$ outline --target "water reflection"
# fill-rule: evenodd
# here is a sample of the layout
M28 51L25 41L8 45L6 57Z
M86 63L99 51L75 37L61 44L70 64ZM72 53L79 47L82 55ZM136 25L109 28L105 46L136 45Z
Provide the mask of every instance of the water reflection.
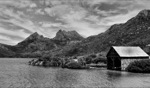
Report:
M121 72L117 72L116 70L116 72L112 71L108 71L106 72L107 78L109 81L114 81L119 80L119 79L122 75L122 73Z
M7 58L3 59L0 59L0 88L45 88L45 87L49 88L53 87L54 88L58 88L62 87L64 88L68 87L81 88L87 88L108 87L150 87L150 74L137 74L125 72L116 71L112 71L104 69L100 69L82 70L76 70L57 68L46 68L30 66L26 64L29 61L25 59L14 59L10 58L6 59Z
M42 69L44 68L40 68L36 67L33 69L34 68L29 66L28 70L26 71L28 72L24 72L22 75L24 78L28 80L31 85L31 87L40 87L38 88L42 87L43 86L40 86L44 84L45 74Z
M55 79L54 79L57 84L57 86L61 87L66 86L67 87L71 87L77 84L79 84L79 80L78 80L80 76L81 75L77 72L79 71L75 71L67 69L60 69L59 71L58 69L55 75Z

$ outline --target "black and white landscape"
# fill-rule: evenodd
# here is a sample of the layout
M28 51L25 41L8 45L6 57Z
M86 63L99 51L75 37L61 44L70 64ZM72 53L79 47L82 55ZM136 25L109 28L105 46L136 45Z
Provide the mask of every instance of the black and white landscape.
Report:
M150 87L150 83L149 79L150 75L144 73L150 73L150 60L136 61L130 65L126 71L137 72L135 73L131 73L123 71L113 71L107 70L107 59L106 55L112 46L128 46L133 47L137 46L142 48L150 56L150 9L149 0L0 0L0 68L0 77L3 77L0 80L0 87L15 87L24 88L28 87L30 88L37 87L41 88L46 87L59 87L63 88L70 87L76 88L97 87Z

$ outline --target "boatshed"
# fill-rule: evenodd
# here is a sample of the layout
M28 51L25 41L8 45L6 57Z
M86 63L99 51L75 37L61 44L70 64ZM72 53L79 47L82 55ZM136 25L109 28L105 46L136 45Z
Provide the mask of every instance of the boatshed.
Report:
M116 70L125 70L128 65L132 62L138 60L149 59L149 55L140 48L141 47L135 46L112 46L107 54L107 69Z

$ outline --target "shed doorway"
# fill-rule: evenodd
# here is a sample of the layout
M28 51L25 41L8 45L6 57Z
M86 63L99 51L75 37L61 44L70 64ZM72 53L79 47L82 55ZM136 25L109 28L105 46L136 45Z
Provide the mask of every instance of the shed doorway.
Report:
M114 58L113 64L114 62L113 66L115 70L121 70L121 59L117 58Z

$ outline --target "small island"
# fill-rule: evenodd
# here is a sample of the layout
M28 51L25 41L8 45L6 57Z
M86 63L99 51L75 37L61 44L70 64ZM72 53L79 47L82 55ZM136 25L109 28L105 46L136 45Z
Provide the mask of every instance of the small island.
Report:
M66 57L62 58L58 57L51 57L47 55L48 56L44 56L38 59L34 59L30 61L29 60L29 65L35 66L50 67L59 67L73 69L89 69L91 67L106 67L106 58L102 58L102 56L100 55L91 54L91 55L82 56Z

